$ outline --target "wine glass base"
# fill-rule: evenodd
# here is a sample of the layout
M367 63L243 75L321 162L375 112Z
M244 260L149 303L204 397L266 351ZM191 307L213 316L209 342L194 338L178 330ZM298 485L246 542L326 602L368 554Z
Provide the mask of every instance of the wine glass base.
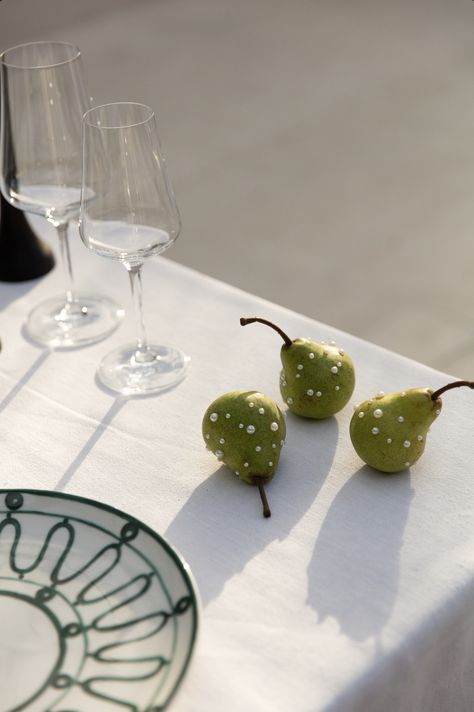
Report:
M29 337L34 341L42 345L52 348L73 348L90 344L102 340L113 332L119 325L124 315L124 311L117 303L106 297L88 294L75 294L73 303L66 304L64 296L55 297L41 303L31 311L27 319L26 330Z
M181 351L171 347L153 344L148 346L145 356L137 351L137 344L129 344L116 349L104 357L98 368L98 378L105 386L114 391L126 395L147 394L170 388L184 379L187 374L191 359Z

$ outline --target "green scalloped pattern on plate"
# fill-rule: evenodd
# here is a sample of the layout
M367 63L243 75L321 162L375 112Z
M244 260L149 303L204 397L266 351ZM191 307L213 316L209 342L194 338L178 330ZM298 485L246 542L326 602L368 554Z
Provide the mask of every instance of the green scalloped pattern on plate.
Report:
M158 712L166 708L179 686L188 667L195 646L198 624L198 594L188 566L167 542L151 529L133 517L102 503L64 493L21 489L0 491L0 686L2 690L0 712L103 712Z

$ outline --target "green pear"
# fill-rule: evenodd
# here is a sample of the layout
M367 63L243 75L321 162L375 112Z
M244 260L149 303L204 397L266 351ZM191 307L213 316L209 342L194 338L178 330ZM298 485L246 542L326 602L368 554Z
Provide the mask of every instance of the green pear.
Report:
M299 338L291 340L278 326L260 317L239 319L242 326L256 322L269 326L279 333L284 342L280 354L283 367L280 376L280 389L282 396L290 411L300 416L316 419L323 419L333 415L342 409L348 402L353 392L355 384L355 374L353 362L347 354L333 342L327 343L317 343L309 339Z
M234 391L225 394L214 400L207 409L202 422L202 432L207 448L213 452L217 458L235 472L245 483L257 486L262 500L264 517L270 517L271 513L265 493L264 484L272 479L276 471L286 435L286 426L284 418L277 405L268 397L257 391Z
M411 466L421 457L425 448L427 434L431 425L441 412L442 404L440 397L445 391L464 385L474 389L474 383L466 381L457 381L435 391L428 388L415 388L397 393L386 394L380 393L356 407L350 423L350 437L357 453L365 463L380 471L389 473L398 472Z

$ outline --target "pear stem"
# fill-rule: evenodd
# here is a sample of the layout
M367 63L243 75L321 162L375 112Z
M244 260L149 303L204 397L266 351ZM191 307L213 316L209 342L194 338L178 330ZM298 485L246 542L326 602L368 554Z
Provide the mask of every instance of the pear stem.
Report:
M445 392L452 389L459 387L466 386L474 390L474 382L463 380L459 380L461 381L456 381L448 384L440 388L434 392L431 396L432 401L434 402Z
M271 512L267 498L263 482L259 479L255 482L258 488L262 503L263 507L263 517L267 518L271 517Z
M240 325L243 326L253 323L258 322L266 325L270 327L276 331L283 339L287 348L291 346L293 342L285 332L279 327L273 323L265 319L257 317L250 318L240 318Z

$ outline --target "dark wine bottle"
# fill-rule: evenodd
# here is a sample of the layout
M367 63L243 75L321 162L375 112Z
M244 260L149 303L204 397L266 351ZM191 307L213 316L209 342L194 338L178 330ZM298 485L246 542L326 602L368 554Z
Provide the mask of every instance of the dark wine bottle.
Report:
M20 282L43 276L53 268L55 261L51 248L35 234L22 211L9 204L1 194L0 200L0 281L9 282Z

